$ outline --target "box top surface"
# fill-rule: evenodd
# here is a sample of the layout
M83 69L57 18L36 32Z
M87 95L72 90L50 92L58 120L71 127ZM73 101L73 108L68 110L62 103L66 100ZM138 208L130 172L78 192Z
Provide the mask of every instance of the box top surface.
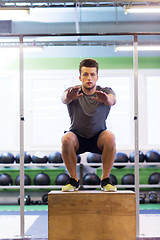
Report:
M123 190L115 192L106 192L99 190L100 191L96 190L82 190L71 192L54 191L53 190L48 193L49 194L133 194L133 195L136 193L130 190Z

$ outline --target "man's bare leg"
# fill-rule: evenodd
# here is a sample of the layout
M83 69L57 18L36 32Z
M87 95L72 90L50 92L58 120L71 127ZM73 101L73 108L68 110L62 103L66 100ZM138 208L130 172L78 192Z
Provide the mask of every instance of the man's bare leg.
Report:
M116 156L116 148L115 137L113 133L107 130L104 131L100 133L97 143L98 148L102 151L102 157L103 171L101 180L105 179L105 178L109 177L109 175L113 166L114 161Z
M77 138L75 134L72 132L67 132L62 138L62 157L68 171L70 175L70 177L76 179L78 182L77 169L77 158L76 151L77 151L79 147L79 143Z

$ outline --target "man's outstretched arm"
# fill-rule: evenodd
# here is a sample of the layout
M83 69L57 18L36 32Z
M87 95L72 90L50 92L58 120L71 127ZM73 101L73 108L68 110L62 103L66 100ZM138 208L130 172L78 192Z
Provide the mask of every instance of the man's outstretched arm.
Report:
M92 97L92 99L98 102L104 103L106 106L112 106L116 104L116 99L115 95L111 93L107 94L105 92L101 91L96 91L95 94L96 92L96 97Z
M64 91L63 95L62 96L62 101L64 104L68 104L72 102L73 101L77 100L79 97L83 95L83 93L80 93L79 95L79 88L81 87L77 86L76 87L72 87Z

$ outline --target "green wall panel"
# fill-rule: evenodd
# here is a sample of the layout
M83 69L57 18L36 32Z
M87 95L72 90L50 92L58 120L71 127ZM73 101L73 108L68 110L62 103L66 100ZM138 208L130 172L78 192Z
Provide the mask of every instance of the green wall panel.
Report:
M139 171L139 183L142 184L149 184L149 179L150 175L156 172L160 173L160 168L156 166L152 167L153 166L145 166L147 167L140 168ZM118 184L120 185L122 184L122 180L123 176L125 176L127 174L134 174L135 169L133 168L135 167L129 167L119 168L113 167L111 171L111 175L112 173L115 177L116 176ZM102 173L102 168L98 168L97 170L96 168L96 173L101 179ZM152 189L152 184L151 187Z
M78 70L80 61L83 60L80 58L25 58L24 61L24 69L27 70L70 70L75 69L73 70ZM133 69L133 58L131 57L97 57L99 58L95 58L99 63L99 65L100 69ZM138 65L139 69L160 69L160 57L139 57ZM14 59L13 61L6 62L5 66L4 64L4 69L13 70L18 70L19 68L19 61L18 59Z
M140 69L153 69L151 68L156 69L160 69L160 57L146 57L148 58L144 57L140 57L138 61L139 65L138 63Z
M79 67L79 63L81 60L81 58L37 58L33 59L25 59L24 61L24 65L26 70L31 69L31 70L36 69L42 69L46 70L48 69L52 70L65 69L63 70L76 69L76 71ZM95 58L99 63L100 69L132 69L133 67L133 58L129 57L111 57L107 58ZM160 68L160 57L140 57L139 60L139 69L149 69Z
M55 181L57 176L62 173L65 173L65 169L64 167L60 168L55 168L55 169L43 167L35 169L31 168L26 168L24 169L24 173L28 175L30 177L31 181L31 185L34 185L34 179L36 175L40 173L44 173L48 175L50 178L50 185L55 185ZM4 169L0 169L0 175L3 174L8 174L10 175L13 182L12 186L13 185L15 185L15 181L16 177L20 174L20 170L19 169L9 168L2 168ZM4 189L0 189L0 191L2 191L6 188L5 187L4 185Z

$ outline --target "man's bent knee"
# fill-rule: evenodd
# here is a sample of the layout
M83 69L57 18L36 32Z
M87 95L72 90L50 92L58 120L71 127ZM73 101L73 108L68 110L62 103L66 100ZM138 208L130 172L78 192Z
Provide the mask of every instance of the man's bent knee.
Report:
M67 132L67 134L66 132L62 138L61 143L62 141L62 147L68 147L66 148L71 147L72 147L72 146L76 148L74 149L78 149L79 147L78 139L77 139L76 135L72 132Z
M115 135L111 132L107 130L106 130L104 131L100 134L100 135L97 143L99 147L103 149L104 145L108 145L106 146L113 148L116 146L115 139Z

